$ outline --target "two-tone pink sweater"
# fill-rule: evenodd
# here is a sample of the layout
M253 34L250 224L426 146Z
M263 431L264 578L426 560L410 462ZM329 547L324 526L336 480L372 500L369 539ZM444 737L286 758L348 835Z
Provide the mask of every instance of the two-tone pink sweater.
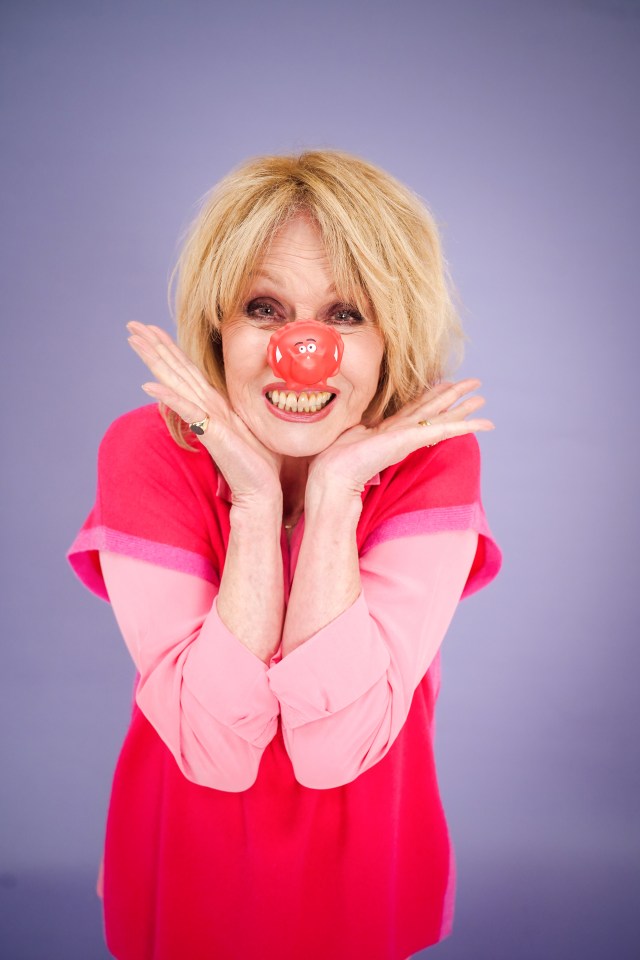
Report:
M480 500L478 447L474 437L457 438L413 455L367 484L358 532L362 593L350 608L291 653L264 664L231 634L219 617L215 601L228 536L229 492L205 450L190 454L175 445L154 405L132 412L114 423L101 444L97 503L70 551L70 560L85 583L110 601L139 674L131 723L115 772L105 843L104 907L107 945L119 960L261 956L286 960L363 956L375 960L399 960L447 935L451 928L455 877L453 852L439 795L433 757L434 707L439 685L439 647L460 597L483 585L496 574L501 558L487 528ZM289 543L281 538L287 595L305 529L302 518Z

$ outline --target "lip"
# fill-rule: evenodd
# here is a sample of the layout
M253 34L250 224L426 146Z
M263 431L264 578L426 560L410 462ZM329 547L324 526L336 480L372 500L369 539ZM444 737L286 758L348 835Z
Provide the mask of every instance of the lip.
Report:
M295 413L291 411L281 410L277 407L273 405L265 394L274 390L282 390L284 386L284 382L280 382L266 385L263 389L264 402L272 415L279 419L290 422L313 423L326 418L331 412L335 401L335 397L324 407L319 411L315 413ZM330 392L337 396L340 392L335 388L330 387Z

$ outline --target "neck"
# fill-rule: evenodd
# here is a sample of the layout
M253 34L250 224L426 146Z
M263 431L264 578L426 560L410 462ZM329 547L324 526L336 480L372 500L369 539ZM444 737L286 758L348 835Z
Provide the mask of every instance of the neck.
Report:
M297 521L304 508L304 504L309 465L312 458L283 457L280 472L280 479L283 495L283 519L285 524Z

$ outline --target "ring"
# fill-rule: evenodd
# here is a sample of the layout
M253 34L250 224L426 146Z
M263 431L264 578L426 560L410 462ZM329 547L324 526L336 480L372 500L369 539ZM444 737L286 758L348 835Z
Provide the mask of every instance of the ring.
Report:
M188 424L189 428L194 434L199 435L203 435L209 423L210 418L207 414L202 420L190 423Z
M418 422L419 427L420 426L429 426L433 425L431 421L427 420L422 420ZM426 444L426 447L431 447L437 444Z

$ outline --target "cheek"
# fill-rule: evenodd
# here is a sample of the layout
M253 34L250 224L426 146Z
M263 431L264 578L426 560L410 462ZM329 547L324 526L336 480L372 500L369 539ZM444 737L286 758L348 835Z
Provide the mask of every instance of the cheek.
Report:
M351 382L354 392L358 395L358 399L368 405L375 393L378 385L384 350L382 338L375 334L365 341L346 342L341 373Z
M226 382L230 401L233 407L241 399L263 373L266 365L266 346L263 342L263 338L244 334L253 331L230 331L223 339L222 343Z

